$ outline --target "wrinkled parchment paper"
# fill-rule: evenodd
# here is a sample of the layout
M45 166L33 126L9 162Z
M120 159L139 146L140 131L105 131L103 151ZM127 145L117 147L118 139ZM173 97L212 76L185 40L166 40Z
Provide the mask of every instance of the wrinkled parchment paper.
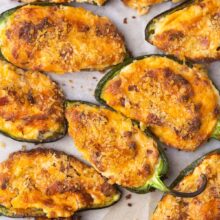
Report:
M162 53L154 47L144 41L144 30L147 23L152 17L173 6L170 2L158 5L152 8L148 14L144 16L138 17L136 12L124 6L120 0L109 0L109 3L103 7L99 7L83 4L72 4L77 6L86 8L100 15L108 16L117 26L119 30L124 36L129 49L134 56L156 53ZM115 205L108 208L97 210L85 211L78 214L78 215L82 216L82 220L149 220L152 213L162 195L163 194L157 191L142 195L133 194L125 190L123 190L123 198ZM49 74L53 79L59 83L68 99L78 99L95 102L94 95L94 90L99 79L103 77L104 73L94 72L79 72L62 75ZM170 170L166 182L169 183L176 177L178 173L190 163L200 156L216 148L220 147L220 142L211 139L209 142L203 145L200 149L193 153L180 152L171 148L167 148L166 152L170 163ZM21 149L25 146L27 149L36 148L37 145L17 142L0 134L0 162L6 159L10 153ZM71 138L67 136L63 139L54 143L45 144L39 145L43 147L58 149L81 158L81 154L77 151ZM220 63L216 62L206 67L209 68L210 76L214 81L215 85L220 88ZM19 4L14 0L0 0L0 13ZM127 194L132 194L130 199L125 198ZM0 220L9 220L5 217L0 217ZM124 18L127 18L127 24L124 23Z

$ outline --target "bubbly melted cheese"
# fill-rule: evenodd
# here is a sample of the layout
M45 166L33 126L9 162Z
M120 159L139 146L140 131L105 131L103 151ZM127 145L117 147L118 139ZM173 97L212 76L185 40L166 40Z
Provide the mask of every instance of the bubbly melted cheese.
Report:
M90 162L102 175L108 178L110 183L116 183L125 187L133 188L136 187L144 186L154 173L160 157L156 144L153 139L149 137L136 126L132 124L132 121L117 113L102 107L92 106L86 104L75 103L67 105L66 114L69 125L69 134L73 139L77 147L82 153L86 160Z
M101 97L108 105L127 116L140 122L151 129L154 134L160 138L160 140L168 145L185 150L194 150L210 136L217 122L219 110L218 100L219 96L217 91L212 84L204 70L195 66L191 68L185 65L182 65L175 61L165 57L151 56L141 60L135 61L126 67L122 68L120 72L106 83L101 92Z
M77 8L70 6L47 6L27 5L18 9L4 20L0 26L0 46L3 56L12 63L20 67L33 70L48 71L59 73L72 72L87 69L103 70L111 66L119 63L123 61L126 55L126 51L123 39L117 31L116 28L108 18L97 16L90 12L82 8Z
M96 4L100 6L104 4L107 0L22 0L20 1L25 3L40 2L48 2L52 3L50 2L57 3L67 3L75 1L81 3L85 3Z
M191 4L180 10L175 11L159 18L154 20L152 24L152 29L154 30L154 34L150 35L149 41L160 49L168 53L176 56L182 58L187 58L194 61L205 61L220 60L220 37L219 39L220 31L220 0L195 0L193 4Z
M25 71L15 67L7 62L0 60L0 131L16 139L36 142L47 141L59 138L65 134L65 125L63 101L63 95L57 85L45 75L39 72Z
M201 174L205 174L208 179L208 183L205 191L198 196L191 198L181 198L175 197L169 194L164 196L155 211L152 217L152 220L169 220L173 219L178 220L182 219L187 220L216 220L220 219L220 164L220 154L212 154L214 155L207 156L192 173L186 176L178 185L175 189L179 191L183 191L187 192L192 191L197 189L200 183L199 179L200 179Z
M96 208L109 205L118 200L120 196L114 187L108 184L105 179L92 168L84 164L73 157L57 151L42 149L35 149L35 150L24 152L17 152L11 155L7 161L0 163L0 204L8 209L16 216L17 213L22 216L28 216L26 209L41 210L41 214L51 218L60 217L68 217L73 215L78 210L86 208ZM29 212L29 217L34 215Z

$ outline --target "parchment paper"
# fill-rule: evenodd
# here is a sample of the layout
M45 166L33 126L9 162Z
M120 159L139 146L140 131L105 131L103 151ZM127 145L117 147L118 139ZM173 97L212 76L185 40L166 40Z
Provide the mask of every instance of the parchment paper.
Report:
M152 17L173 6L170 2L158 5L152 8L148 14L144 16L138 17L136 12L124 6L120 0L109 0L109 3L103 7L99 7L83 4L72 4L74 5L86 8L100 15L108 16L117 26L119 30L124 36L128 47L134 56L155 53L162 53L154 47L144 41L144 30L147 23ZM123 190L123 198L115 205L109 208L99 210L85 211L78 214L78 215L82 216L82 220L149 220L152 213L163 193L158 192L158 191L142 195L133 194L129 200L125 198L130 192ZM78 99L95 102L94 95L94 90L99 79L103 77L104 73L94 72L80 72L61 75L49 74L53 79L59 83L68 99ZM209 142L200 147L200 149L193 153L180 152L171 148L167 148L166 153L168 157L170 165L170 171L168 175L167 183L170 183L183 168L200 156L216 148L220 147L220 142L211 139ZM38 147L32 144L16 142L0 134L0 162L6 159L10 153L21 149L25 145L29 149ZM58 149L81 158L81 154L77 151L71 138L67 136L63 139L54 143L44 144L39 146ZM213 79L216 86L220 88L220 63L216 62L209 66L210 76ZM0 13L19 4L14 0L0 0ZM0 220L7 220L8 218L4 217L0 217ZM124 18L127 18L127 24L123 23Z

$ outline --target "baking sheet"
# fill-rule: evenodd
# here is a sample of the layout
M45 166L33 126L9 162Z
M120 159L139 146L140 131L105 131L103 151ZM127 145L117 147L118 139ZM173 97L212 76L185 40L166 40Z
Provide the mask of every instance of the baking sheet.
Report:
M74 5L86 8L96 13L96 14L108 16L117 26L119 30L124 36L128 47L134 56L138 56L146 54L161 53L154 47L144 41L144 30L147 23L152 17L173 6L170 2L153 7L147 15L139 17L136 12L124 6L120 0L109 0L109 3L103 7L99 7L83 4L72 3ZM117 204L109 208L99 210L85 211L78 214L78 215L82 216L82 220L149 220L152 213L162 195L160 192L154 192L142 195L133 194L123 189L123 197ZM61 75L49 74L53 79L58 82L68 99L78 99L95 102L94 95L94 90L98 81L103 77L104 73L94 72L81 72L79 73L72 73ZM170 183L182 169L194 160L205 153L217 148L220 147L220 142L213 140L211 140L194 153L190 153L180 152L174 149L167 148L166 153L168 157L170 165L170 170L166 182ZM28 149L36 148L37 146L33 144L23 143L17 142L0 134L0 161L5 160L11 152L21 150L24 146ZM80 154L76 149L72 140L68 136L63 139L54 143L44 144L38 145L38 146L57 149L81 158ZM206 67L210 70L210 76L213 80L216 86L220 88L220 62L216 62ZM8 9L20 5L14 0L0 0L0 13ZM132 194L131 199L126 199L126 195ZM0 220L5 220L10 219L5 217L0 217ZM127 18L127 24L124 23L124 18Z

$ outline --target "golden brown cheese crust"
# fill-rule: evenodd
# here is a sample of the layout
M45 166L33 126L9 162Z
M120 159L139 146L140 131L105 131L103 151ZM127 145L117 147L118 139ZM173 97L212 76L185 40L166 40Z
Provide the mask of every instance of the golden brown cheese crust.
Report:
M194 150L210 136L217 122L219 112L218 98L218 94L208 77L206 72L202 69L198 67L189 68L188 66L182 65L177 62L165 57L151 56L135 62L123 68L118 75L108 81L102 90L101 97L107 104L128 117L141 122L146 126L150 128L155 135L159 137L161 141L168 145L184 150Z
M145 14L149 11L149 7L155 4L156 4L168 1L169 0L122 0L124 3L125 4L130 7L136 10L137 10L138 14L141 15ZM178 2L181 0L171 0L174 2Z
M108 178L110 183L116 183L125 187L133 188L143 186L153 175L159 160L159 153L156 144L153 139L145 135L137 126L132 124L131 120L126 118L120 114L101 107L91 106L83 104L68 104L66 111L66 115L69 125L69 134L73 139L77 147L83 154L86 160L90 162L102 175Z
M116 28L108 18L96 16L92 13L81 8L75 8L71 6L45 6L27 5L18 9L11 15L6 20L0 27L0 43L1 51L5 58L17 66L28 69L61 73L77 71L85 69L90 69L103 70L111 66L119 63L123 61L126 55L126 51L123 39L116 30Z
M220 28L220 1L212 0L195 0L195 3L185 8L161 17L156 20L154 26L155 33L151 35L149 41L160 49L168 53L176 56L182 58L187 58L194 61L206 61L219 60L220 58L219 42Z
M201 174L205 174L208 179L208 184L204 192L197 196L193 198L181 198L175 197L169 194L165 195L162 199L154 213L151 220L187 220L216 220L220 219L220 175L219 177L220 169L220 154L212 154L214 155L207 156L201 164L197 167L195 169L192 174L187 175L178 185L175 189L186 192L196 190L199 184L198 180Z
M4 162L0 163L0 204L5 207L11 210L16 214L17 212L26 216L26 209L39 209L43 211L42 213L51 218L62 217L70 217L78 210L85 208L96 208L112 202L114 196L119 196L115 188L107 183L107 181L92 168L81 162L72 156L69 156L63 153L52 150L40 149L35 149L35 150L23 152L22 151L14 153Z
M150 6L154 4L162 3L163 2L167 0L123 0L124 3L128 6L136 10L137 10L138 14L142 15L147 13L149 9Z
M57 3L69 3L75 1L81 3L85 3L96 4L100 6L104 4L107 0L22 0L20 1L26 3L41 2L48 2L52 3L50 2Z
M45 141L50 139L54 139L65 134L64 104L63 102L64 98L62 93L55 82L54 82L45 75L38 72L26 71L19 69L4 61L0 60L0 131L16 139L37 142Z

